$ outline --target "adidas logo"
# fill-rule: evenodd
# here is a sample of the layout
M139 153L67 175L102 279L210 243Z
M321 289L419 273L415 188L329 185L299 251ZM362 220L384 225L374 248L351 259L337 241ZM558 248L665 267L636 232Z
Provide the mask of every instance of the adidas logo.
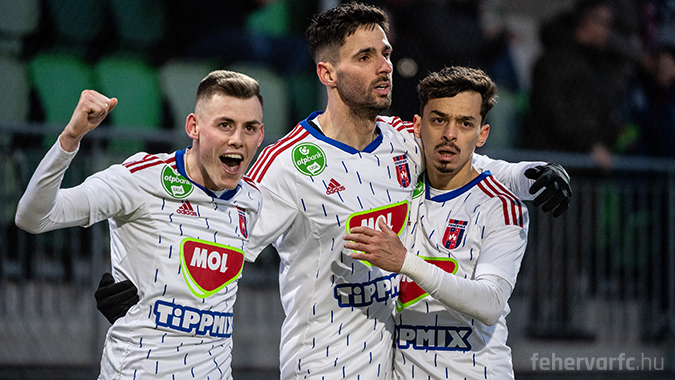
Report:
M335 193L339 191L344 191L345 187L338 183L335 179L331 178L326 191L326 195L330 195Z
M191 216L198 216L198 215L194 210L190 202L186 201L178 208L176 212L179 214Z

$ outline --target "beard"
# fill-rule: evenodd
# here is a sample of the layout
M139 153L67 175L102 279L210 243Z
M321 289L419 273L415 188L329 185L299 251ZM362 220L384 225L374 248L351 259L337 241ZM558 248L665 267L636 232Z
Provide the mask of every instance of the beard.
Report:
M456 172L461 168L454 165L450 163L434 163L434 168L441 173L446 174L451 174ZM449 147L454 149L456 155L459 155L461 153L461 149L453 142L446 141L439 144L435 146L434 152L441 148L445 147Z
M390 107L392 100L391 96L393 87L390 78L386 77L381 77L364 87L362 83L348 75L338 72L337 77L338 77L337 86L338 92L342 100L349 108L353 114L360 118L374 119L382 112L386 110ZM380 83L384 81L388 81L390 87L387 96L379 96L374 94L374 89L377 83Z

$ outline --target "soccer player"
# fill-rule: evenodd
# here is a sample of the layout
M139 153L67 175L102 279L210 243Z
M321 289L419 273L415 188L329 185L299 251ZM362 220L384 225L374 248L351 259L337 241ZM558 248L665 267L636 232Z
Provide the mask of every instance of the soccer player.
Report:
M281 379L313 378L391 379L394 322L391 316L399 289L399 275L350 257L351 250L343 247L342 234L362 225L374 226L381 218L397 235L404 233L409 223L409 205L417 179L423 170L423 160L410 125L396 118L378 116L391 102L391 47L386 37L387 23L385 14L375 7L352 3L339 6L316 17L306 32L311 52L316 62L318 78L326 88L328 99L326 110L312 114L280 141L265 149L248 173L261 189L264 206L250 245L251 258L272 242L281 258L279 277L281 298L286 317L282 326L280 352ZM521 173L535 163L513 165L491 161L484 157L477 157L479 167L492 169L513 188L526 196L531 181ZM464 155L471 160L473 151L467 150Z
M198 88L195 112L187 116L185 128L193 146L168 154L137 153L119 165L114 165L89 177L81 185L68 189L60 189L63 176L79 147L79 143L86 133L96 128L115 107L118 101L91 90L84 90L70 121L38 167L18 205L15 224L28 232L37 233L78 225L86 227L107 219L110 227L113 274L117 280L128 279L138 287L140 300L108 330L102 355L99 379L140 378L231 378L232 310L250 234L256 222L261 205L261 194L244 174L263 138L262 103L258 83L248 76L228 71L214 71L202 80Z
M479 171L472 163L474 148L483 146L491 129L485 122L486 115L496 102L496 85L482 70L459 67L450 67L428 75L417 85L421 104L421 116L415 115L414 134L421 139L427 170L422 181L423 187L413 202L412 209L414 244L404 247L396 233L379 220L380 231L366 227L355 227L345 238L345 247L356 251L350 256L403 275L397 300L395 372L398 379L430 378L495 379L514 379L510 348L506 345L507 331L505 318L510 311L507 301L514 287L527 242L528 214L525 205L488 171Z
M280 350L281 375L282 379L309 378L389 379L392 375L393 309L399 290L399 275L349 257L351 250L343 248L342 235L355 226L372 225L379 218L385 218L392 229L401 235L408 226L409 207L415 185L423 167L423 159L411 126L397 118L377 116L391 104L391 47L386 36L388 27L386 15L377 7L347 2L315 17L307 32L311 52L315 60L318 78L326 88L328 99L326 111L313 113L286 136L264 150L248 173L261 190L264 205L256 229L252 233L246 260L253 260L269 244L273 244L281 258L279 276L281 301L286 315L282 328ZM542 163L510 164L475 155L477 166L488 169L520 195L527 197L532 181L523 175L526 169L534 167L539 178L534 192L546 184L544 209L563 212L569 202L568 179Z

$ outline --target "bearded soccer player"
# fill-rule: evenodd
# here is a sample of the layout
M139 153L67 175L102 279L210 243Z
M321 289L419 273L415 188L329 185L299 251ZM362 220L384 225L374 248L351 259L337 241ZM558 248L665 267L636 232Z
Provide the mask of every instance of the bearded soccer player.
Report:
M185 128L193 146L168 154L137 153L119 165L114 165L89 177L79 187L60 189L61 181L85 134L96 128L115 107L118 102L90 89L83 92L71 119L55 144L40 163L18 205L15 224L32 234L73 226L89 226L107 219L110 227L113 274L116 280L129 280L138 287L139 301L107 331L99 379L166 378L231 378L232 312L249 237L261 206L261 193L243 175L263 139L262 106L258 83L250 77L235 72L217 71L209 74L198 87L195 112L187 117Z

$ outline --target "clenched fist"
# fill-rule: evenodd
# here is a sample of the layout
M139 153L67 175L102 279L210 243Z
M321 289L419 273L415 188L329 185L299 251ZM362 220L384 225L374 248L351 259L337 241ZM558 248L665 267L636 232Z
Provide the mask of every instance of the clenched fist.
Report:
M68 124L59 137L59 141L63 149L70 152L75 151L84 135L97 127L114 108L119 101L115 98L109 98L93 90L84 90L81 94L79 101Z

